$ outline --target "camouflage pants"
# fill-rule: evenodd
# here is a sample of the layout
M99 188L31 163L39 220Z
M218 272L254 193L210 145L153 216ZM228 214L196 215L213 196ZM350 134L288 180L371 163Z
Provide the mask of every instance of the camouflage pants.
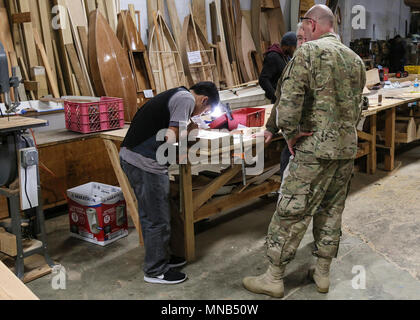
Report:
M314 155L297 151L295 158L291 161L284 178L276 211L270 225L266 241L268 258L272 264L277 266L287 264L294 259L297 250L313 218L314 226L313 232L316 248L314 252L315 256L325 258L337 258L341 235L342 215L349 190L354 164L354 160L327 160L317 159Z

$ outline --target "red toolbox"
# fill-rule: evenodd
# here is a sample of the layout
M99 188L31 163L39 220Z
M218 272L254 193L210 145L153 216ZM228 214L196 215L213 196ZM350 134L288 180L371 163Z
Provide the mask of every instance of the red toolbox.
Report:
M265 123L265 114L266 108L244 108L242 109L236 110L232 112L233 121L229 120L226 114L217 119L210 124L210 129L219 129L226 128L226 123L230 131L236 130L240 124L249 128L259 127L263 127Z

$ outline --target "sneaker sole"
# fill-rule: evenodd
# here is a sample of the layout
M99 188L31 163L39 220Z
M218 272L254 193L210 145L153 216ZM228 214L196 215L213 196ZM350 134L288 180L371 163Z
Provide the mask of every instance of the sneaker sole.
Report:
M171 281L163 280L155 278L144 277L144 281L148 283L155 284L175 285L178 284L185 282L188 278L186 276L184 279L176 281Z

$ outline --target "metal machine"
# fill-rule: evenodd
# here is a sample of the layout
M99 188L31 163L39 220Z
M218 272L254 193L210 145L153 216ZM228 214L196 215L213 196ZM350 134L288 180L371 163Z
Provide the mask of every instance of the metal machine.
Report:
M23 280L24 276L24 259L36 254L43 255L47 264L51 267L55 266L48 254L40 188L38 165L38 154L32 137L26 130L33 128L46 125L46 123L39 123L28 121L15 126L13 120L9 117L19 105L18 87L22 81L15 76L15 70L12 70L12 75L10 79L7 55L2 44L0 42L0 94L4 95L6 114L0 113L0 196L7 197L10 219L0 220L0 226L9 234L16 236L16 245L11 252L2 252L16 258L15 267L16 275ZM19 178L19 169L25 178L25 183L16 183ZM11 99L10 92L13 87L14 91L15 101ZM23 204L29 202L29 206ZM32 195L31 200L28 193Z

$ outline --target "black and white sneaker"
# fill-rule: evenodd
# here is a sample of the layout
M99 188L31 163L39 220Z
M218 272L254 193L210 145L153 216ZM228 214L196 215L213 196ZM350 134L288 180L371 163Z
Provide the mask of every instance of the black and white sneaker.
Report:
M145 282L151 283L154 284L162 284L173 285L182 283L186 281L187 279L187 275L172 269L171 269L163 275L156 277L149 277L145 276L144 278Z
M188 262L184 258L173 256L172 255L168 264L170 268L180 268L186 265L187 263Z

